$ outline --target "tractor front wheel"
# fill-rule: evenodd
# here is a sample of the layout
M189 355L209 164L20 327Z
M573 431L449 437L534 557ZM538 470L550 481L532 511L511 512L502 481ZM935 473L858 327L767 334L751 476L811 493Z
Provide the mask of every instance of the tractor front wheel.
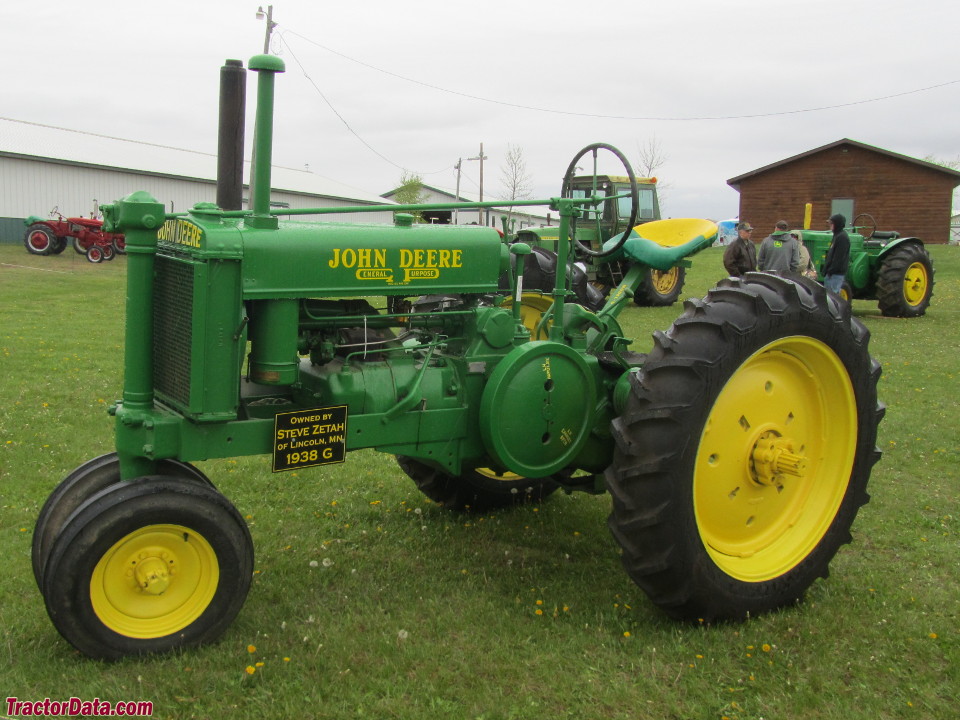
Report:
M86 259L90 262L95 264L100 263L104 260L104 254L101 248L96 245L91 245L86 251Z
M53 544L42 590L49 616L60 633L81 652L95 659L113 659L195 646L216 640L236 617L249 590L253 566L253 549L249 531L236 509L216 490L189 480L154 475L112 485L89 499L67 522Z
M645 273L642 281L633 298L634 303L639 306L668 306L673 304L678 300L685 282L685 267L676 266L667 271L660 271L649 267Z
M684 313L667 333L655 335L655 346L643 367L633 374L625 409L611 426L617 449L605 477L614 502L608 525L623 551L622 560L629 575L669 616L692 620L737 619L797 602L816 578L827 576L829 563L842 544L851 541L850 528L860 507L867 502L866 483L880 452L875 447L877 426L884 412L875 395L881 367L868 354L869 331L850 314L849 306L815 283L750 272L742 278L725 279L702 300L688 301Z
M92 459L76 468L53 490L42 507L35 524L32 542L32 565L37 584L42 591L44 571L54 539L60 534L64 525L71 514L93 495L120 481L120 462L116 451ZM212 487L212 483L206 475L192 465L171 459L157 461L156 474L184 479Z
M42 224L35 224L28 227L24 237L24 244L28 253L35 255L48 255L56 245L57 239L55 233L48 227Z
M397 461L401 469L412 479L423 494L446 509L462 512L481 512L528 503L540 502L560 487L552 478L530 479L509 472L500 474L490 469L478 469L466 471L462 476L454 476L405 456L397 456Z
M925 248L918 241L899 245L882 257L877 282L877 294L879 309L884 316L897 317L918 317L923 315L930 303L934 284L934 272L931 258Z

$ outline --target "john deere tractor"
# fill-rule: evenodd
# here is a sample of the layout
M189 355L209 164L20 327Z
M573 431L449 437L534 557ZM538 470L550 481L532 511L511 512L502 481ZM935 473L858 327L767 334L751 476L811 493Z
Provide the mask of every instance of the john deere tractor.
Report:
M596 313L575 302L569 269L579 242L571 226L607 201L610 195L565 193L544 200L560 217L555 277L541 312L523 317L524 269L530 246L504 243L494 228L415 225L410 214L418 210L495 207L497 203L270 210L274 83L284 64L276 56L257 55L248 64L258 75L257 145L251 210L227 210L207 202L174 216L146 192L136 192L103 209L110 229L125 232L127 252L125 369L121 399L112 406L117 450L82 463L55 488L40 513L33 536L33 569L54 626L77 649L94 658L115 658L200 645L221 637L241 610L251 585L254 547L243 515L193 462L256 455L274 472L310 469L319 481L327 464L347 462L350 451L370 447L392 455L421 492L452 512L470 512L542 499L558 489L612 495L609 524L630 577L671 617L690 620L736 619L796 603L847 541L876 460L879 366L868 353L869 333L842 302L815 283L759 274L724 280L701 300L690 300L670 330L656 333L648 354L635 353L616 319L641 282L643 268L675 266L710 242L702 235L663 246L627 227L601 248L582 246L600 258L627 261L632 267ZM396 211L394 225L323 222L323 213ZM608 151L600 144L584 148L569 165L567 186L579 161ZM639 212L632 169L624 163L631 190L622 196ZM309 215L320 220L278 222L280 216Z
M846 299L869 299L878 301L879 309L884 316L909 318L923 316L930 303L934 285L934 270L931 258L922 241L915 237L901 237L897 231L879 231L872 215L864 213L855 217L847 233L850 239L850 261L841 295ZM823 263L832 239L832 232L804 229L796 231L810 252L812 260L821 280ZM807 219L804 224L807 229L810 223Z
M586 299L586 305L596 301L596 309L601 308L607 292L621 283L631 264L629 260L605 258L586 252L585 248L600 249L607 240L639 225L659 221L661 217L657 189L657 178L638 178L601 174L595 169L591 175L568 175L562 190L562 196L575 198L600 197L604 200L595 206L585 206L580 217L571 224L571 230L578 242L577 255L588 279L599 291L597 300ZM682 259L676 266L660 269L646 266L633 297L633 303L643 306L665 306L673 304L679 299L685 280L685 272L691 261ZM555 251L559 238L559 226L524 228L517 233L517 240L539 249L538 254L543 256ZM633 203L631 194L635 188L637 202ZM612 147L611 152L619 156L619 151ZM620 157L621 162L627 163L626 158ZM535 258L542 265L543 260Z

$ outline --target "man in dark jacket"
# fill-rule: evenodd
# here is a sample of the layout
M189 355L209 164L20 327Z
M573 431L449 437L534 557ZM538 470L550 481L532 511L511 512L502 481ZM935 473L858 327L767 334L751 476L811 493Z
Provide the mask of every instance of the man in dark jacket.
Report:
M833 236L832 241L828 249L823 270L825 287L832 292L839 294L841 290L849 264L850 242L849 237L845 230L846 218L840 214L835 214L829 218L829 223Z
M726 270L730 276L738 277L747 272L755 271L757 267L756 249L751 236L753 229L749 222L744 221L737 224L738 237L730 243L724 252L723 263Z

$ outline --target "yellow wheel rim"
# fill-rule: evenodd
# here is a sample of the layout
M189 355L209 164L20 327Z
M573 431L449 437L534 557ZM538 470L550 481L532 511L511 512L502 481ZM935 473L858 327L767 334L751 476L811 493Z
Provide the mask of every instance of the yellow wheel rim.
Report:
M651 278L653 286L658 293L662 295L666 295L672 292L676 287L679 281L680 267L674 267L667 271L651 270Z
M90 596L94 611L104 625L118 634L133 638L146 639L163 637L179 631L198 619L213 599L219 580L219 568L215 552L206 539L190 529L176 525L150 525L129 534L112 546L97 563L90 581Z
M857 438L857 415L853 387L843 363L827 345L810 337L795 336L779 339L753 354L726 383L712 408L700 440L696 458L693 485L695 515L700 536L711 558L726 574L745 582L768 581L790 571L810 554L832 524L842 502L852 470Z
M520 313L523 324L529 330L532 340L547 339L549 327L553 324L551 319L540 325L542 316L550 309L553 303L552 297L536 293L523 293L521 297L521 306ZM513 298L506 298L500 307L511 309L514 303ZM539 337L534 336L539 324L540 326Z
M509 471L502 472L501 474L490 468L476 468L475 471L478 475L492 480L508 482L511 481L523 480L525 477Z
M926 296L928 284L927 270L923 263L917 262L909 266L904 276L903 287L904 299L911 306L915 307L921 304Z

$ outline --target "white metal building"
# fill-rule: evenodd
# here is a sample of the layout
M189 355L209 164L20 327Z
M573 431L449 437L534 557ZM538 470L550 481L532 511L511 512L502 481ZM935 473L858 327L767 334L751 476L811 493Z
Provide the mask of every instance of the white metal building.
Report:
M0 242L21 242L24 231L23 219L31 215L46 217L55 205L64 216L91 216L99 205L112 202L138 190L147 191L164 204L170 212L184 212L198 202L216 202L217 155L133 141L4 118L0 118ZM271 204L294 208L352 206L390 203L383 198L304 170L273 167ZM393 223L392 212L372 212L359 215L325 215L324 219L357 222ZM250 163L245 163L244 180L249 178Z
M535 227L560 224L558 213L550 213L548 206L534 206L532 207L503 208L474 210L460 210L428 211L423 214L426 221L442 224L480 224L495 227L502 230L501 216L506 215L516 231L525 227ZM432 185L422 184L423 202L432 204L451 203L458 199L457 194L454 190L440 188ZM476 193L459 191L459 201L478 202L480 197ZM395 196L399 188L386 192L381 197L395 203ZM496 201L497 197L486 197L485 201Z

